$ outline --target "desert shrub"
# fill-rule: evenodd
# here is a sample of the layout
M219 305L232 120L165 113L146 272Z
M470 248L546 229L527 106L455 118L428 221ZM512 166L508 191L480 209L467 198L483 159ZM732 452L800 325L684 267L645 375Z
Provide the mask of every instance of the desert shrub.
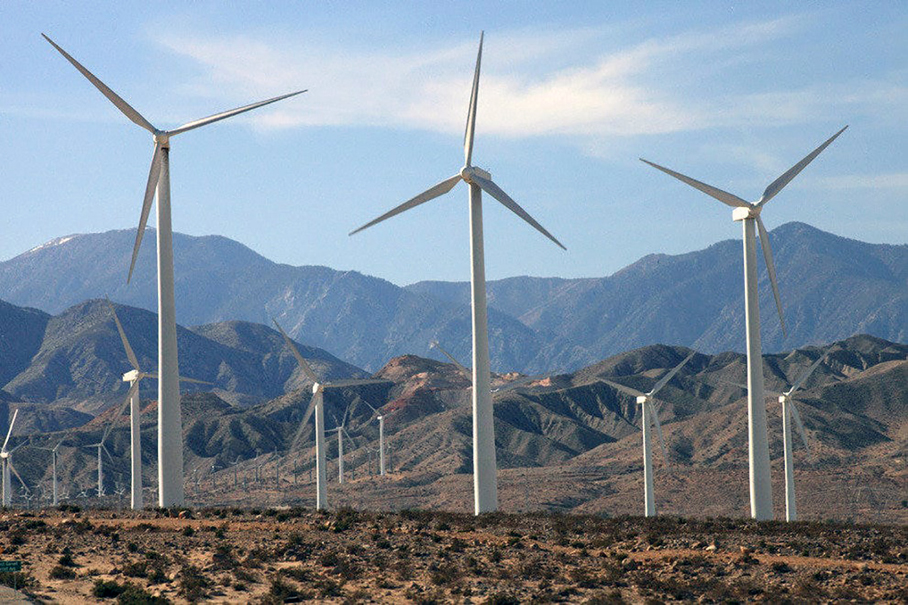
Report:
M125 591L127 587L115 581L107 581L99 579L95 581L92 591L92 595L97 598L102 599L116 598L121 595Z
M520 605L520 600L512 594L506 593L497 593L492 595L483 602L487 605Z
M772 570L778 573L788 573L792 571L792 569L787 563L783 562L774 562L772 565Z
M584 601L584 605L622 605L626 602L618 589L610 592L601 592L591 595L588 599Z
M187 537L191 537L195 534L195 530L191 526L187 526L183 528L182 532L181 532L183 536Z
M235 568L233 572L234 577L238 582L246 584L258 583L258 578L252 573L247 571L243 568Z
M116 598L119 605L166 605L171 602L163 596L155 596L148 592L142 588L130 583L127 583L123 592Z
M191 602L195 602L203 600L208 596L208 590L211 586L211 582L202 573L200 569L190 565L182 567L179 577L179 594Z
M463 575L463 570L455 564L444 564L440 565L433 563L428 568L430 582L437 586L446 586L457 582Z
M277 575L270 580L271 584L268 593L264 595L259 602L263 605L275 605L287 602L297 602L304 599L310 599L315 595L309 591L302 592L288 582L284 581L280 575Z
M70 567L61 565L57 565L51 569L49 573L49 578L52 579L59 580L74 579L76 575L75 571Z
M66 567L76 567L78 566L74 560L71 553L67 548L58 560L58 565Z

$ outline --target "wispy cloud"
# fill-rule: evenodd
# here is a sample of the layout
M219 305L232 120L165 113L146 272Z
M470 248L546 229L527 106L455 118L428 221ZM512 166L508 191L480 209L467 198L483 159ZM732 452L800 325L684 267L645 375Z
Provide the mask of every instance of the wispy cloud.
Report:
M858 190L862 189L908 191L908 172L896 172L894 173L840 175L814 179L810 183L817 188L831 190Z
M604 29L589 28L549 32L525 31L500 34L488 41L480 93L480 119L483 132L510 137L565 135L581 138L599 135L626 136L659 134L744 124L753 125L795 123L826 118L842 105L873 102L888 103L908 95L908 90L881 82L861 96L815 86L799 90L720 95L706 102L698 93L696 82L687 81L690 65L709 65L718 57L725 57L729 68L743 57L760 55L768 42L795 34L804 27L804 18L786 18L737 25L714 31L697 31L656 39L605 52L590 49L605 47ZM163 47L192 60L202 74L183 88L195 95L222 97L227 89L245 98L277 93L297 84L311 89L304 103L287 104L248 118L263 128L286 128L316 125L388 126L452 133L463 129L476 40L463 40L440 47L367 50L285 40L277 42L246 36L232 36L209 32L183 33L156 38ZM567 61L571 48L582 48L577 60Z

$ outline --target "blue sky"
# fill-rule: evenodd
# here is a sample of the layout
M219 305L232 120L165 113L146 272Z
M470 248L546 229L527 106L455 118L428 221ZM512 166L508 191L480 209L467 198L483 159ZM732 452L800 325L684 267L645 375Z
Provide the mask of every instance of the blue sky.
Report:
M44 31L155 124L164 129L222 110L304 87L310 92L264 110L181 135L172 141L173 229L187 234L224 234L279 262L357 270L403 284L425 279L466 280L469 275L467 192L462 184L444 197L351 238L346 233L450 175L462 166L462 138L479 30L486 30L474 160L569 249L564 253L488 197L485 214L487 273L491 279L520 275L605 276L651 252L681 253L741 235L729 209L637 161L642 156L753 200L767 184L846 123L851 126L762 214L768 228L797 219L838 234L873 242L906 243L908 222L908 3L448 2L191 2L4 2L0 4L0 208L5 219L0 256L4 260L60 235L135 227L152 151L151 136L127 120L39 36Z

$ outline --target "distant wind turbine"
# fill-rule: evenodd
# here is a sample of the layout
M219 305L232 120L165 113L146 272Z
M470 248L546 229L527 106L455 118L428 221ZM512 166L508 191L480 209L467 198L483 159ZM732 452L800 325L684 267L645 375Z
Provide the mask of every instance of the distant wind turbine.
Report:
M293 450L311 416L315 414L316 468L316 506L317 510L327 509L326 453L323 397L325 388L340 388L368 384L388 382L384 380L348 380L329 382L321 382L282 327L273 319L275 325L281 334L286 345L294 356L306 376L313 384L312 388L313 396L300 424L289 451Z
M123 413L126 406L130 406L130 442L131 464L131 507L134 511L143 509L141 438L141 410L139 389L141 381L145 378L158 378L155 372L146 373L141 370L136 356L128 340L111 301L107 298L107 303L109 307L128 360L133 369L122 376L122 380L131 384L121 408L111 421L111 427ZM179 377L179 381L208 385L212 383L185 377Z
M760 328L759 303L757 285L756 236L755 229L758 229L764 258L783 332L786 331L769 238L761 217L761 213L766 204L775 196L847 128L845 126L821 145L770 184L756 202L750 203L737 196L641 158L643 162L701 191L723 203L734 208L732 217L734 221L741 221L743 225L745 294L745 312L747 351L749 467L751 515L756 520L769 520L773 518L769 447L767 438Z
M12 497L11 472L14 474L24 489L28 490L27 486L17 471L12 461L12 454L28 442L28 439L11 450L7 449L14 426L18 415L19 409L17 408L14 412L11 420L9 424L8 432L0 450L0 462L2 462L2 504L5 508L10 506Z
M788 391L780 393L767 390L765 395L777 397L781 405L781 410L783 426L783 437L786 497L786 521L797 521L797 516L793 468L791 422L793 417L798 432L809 455L811 455L810 448L801 418L793 399L794 394L807 380L810 376L827 357L829 350L827 349L794 383Z
M306 91L298 91L216 114L190 122L168 131L158 129L46 35L41 35L130 120L153 135L155 144L131 261L127 281L131 279L154 196L157 191L157 252L158 272L159 366L158 443L159 507L179 506L184 504L182 426L175 314L169 163L170 139L179 134L273 103L299 94Z
M57 464L57 450L64 444L65 439L60 441L57 445L52 448L44 448L46 447L36 448L51 452L52 478L52 498L53 506L57 506L59 502L58 495Z
M492 180L491 174L471 164L476 120L483 36L481 36L474 74L464 140L465 163L459 173L443 181L352 232L351 235L447 193L462 179L469 185L471 246L471 268L473 339L473 447L474 479L474 514L498 510L497 468L490 380L490 367L482 224L482 191L486 192L559 246L565 247L547 231Z
M643 440L644 478L644 494L645 516L650 517L656 515L651 446L650 425L654 422L666 465L669 464L662 428L655 408L652 403L656 395L695 354L694 350L688 356L658 381L650 391L645 393L609 380L603 380L609 385L636 398L636 402L641 406L641 420Z
M379 450L380 474L382 476L386 475L385 458L384 429L384 415L367 401L364 399L362 400L372 411L374 416L379 424Z

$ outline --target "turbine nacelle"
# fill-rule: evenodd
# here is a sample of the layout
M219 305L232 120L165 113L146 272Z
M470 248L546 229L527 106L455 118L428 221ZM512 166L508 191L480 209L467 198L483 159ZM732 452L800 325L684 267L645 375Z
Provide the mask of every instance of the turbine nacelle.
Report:
M636 402L640 405L645 405L650 397L647 395L641 395L636 397Z
M759 217L762 207L759 202L756 204L744 207L737 207L733 209L733 213L732 215L733 221L740 221L748 219L755 219Z
M491 174L483 169L473 166L465 166L461 169L460 174L461 178L466 182L470 184L475 184L472 177L477 176L487 180L491 180Z
M141 373L135 369L123 374L122 381L127 382L133 382L137 380L141 377Z
M325 386L320 383L317 382L313 383L312 389L313 395L317 394L324 391L324 387Z

